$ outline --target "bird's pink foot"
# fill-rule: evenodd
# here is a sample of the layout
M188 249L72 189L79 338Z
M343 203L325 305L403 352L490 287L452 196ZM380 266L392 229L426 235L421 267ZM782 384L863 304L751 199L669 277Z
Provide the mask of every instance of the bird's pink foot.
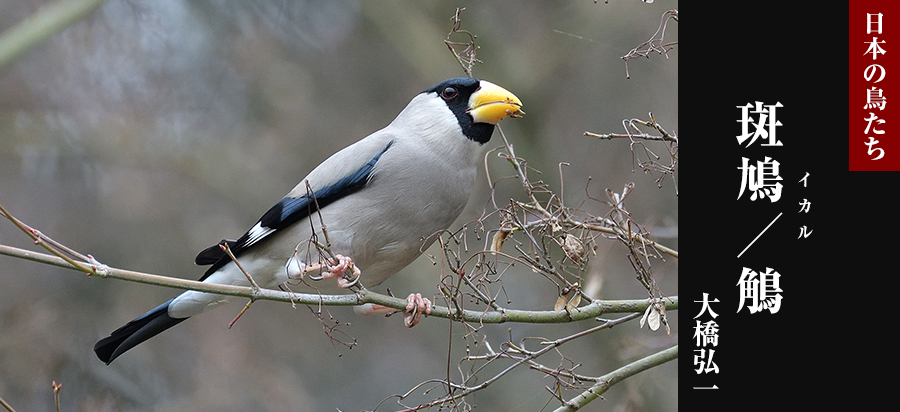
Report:
M404 324L408 327L413 327L418 323L423 314L427 315L431 313L433 305L431 301L418 293L412 293L407 298L407 305L404 311ZM360 315L369 316L375 314L389 314L401 311L400 310L377 304L369 303L354 307L354 311Z
M310 279L317 281L325 279L337 278L337 283L340 288L348 288L357 284L360 278L361 272L357 266L352 262L351 258L340 255L335 255L334 259L327 259L323 262L306 265L301 261L293 257L289 260L286 266L286 271L288 279L300 279L305 276L309 276ZM312 275L317 272L321 275ZM346 271L351 270L349 274Z
M431 313L432 309L432 302L418 293L408 295L406 309L404 312L404 324L408 327L413 327L418 323L422 315L423 314L427 315Z
M329 259L326 264L327 271L323 273L323 278L337 278L337 283L340 288L348 288L357 284L360 278L361 272L357 266L352 262L351 258L340 255L335 255L335 259ZM346 273L348 269L353 269L349 275Z

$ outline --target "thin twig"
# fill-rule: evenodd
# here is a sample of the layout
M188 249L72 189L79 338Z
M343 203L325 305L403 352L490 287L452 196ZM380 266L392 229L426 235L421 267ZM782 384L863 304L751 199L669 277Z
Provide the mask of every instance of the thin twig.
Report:
M14 408L1 397L0 398L0 406L2 406L9 412L16 412Z
M476 58L476 54L479 47L475 44L477 36L469 31L460 29L462 21L460 15L466 8L457 8L454 15L451 19L453 23L450 31L444 41L449 50L457 62L468 77L473 78L472 71L476 63L482 63ZM468 42L460 42L452 41L451 38L455 34L461 34L468 37ZM456 51L456 46L465 46L461 52Z
M25 20L8 29L0 35L0 71L37 45L82 19L103 4L105 0L69 0L56 2L45 7Z
M555 410L555 412L571 412L579 409L605 392L612 386L631 376L675 359L678 357L678 344L668 349L659 352L636 361L615 370L599 378L597 383L588 389Z
M252 291L257 292L261 289L260 288L251 275L245 270L231 250L227 242L222 242L219 246L231 259L242 273L244 274L251 286L250 287ZM236 317L227 325L230 330L233 326L243 315L257 298L255 296L251 296L249 301L245 305Z
M603 329L607 329L624 322L637 318L641 314L630 314L614 320L607 320L602 324L560 339L545 342L546 346L539 350L532 352L528 352L527 356L520 358L516 358L515 362L490 378L475 386L464 386L454 385L448 381L444 383L460 390L460 392L411 408L401 410L401 412L414 411L438 406L464 398L476 392L486 388L519 366L526 364L530 361L566 343ZM519 349L522 353L526 351Z
M54 397L56 409L56 412L60 412L60 395L59 395L61 388L62 384L57 384L54 380L52 383L52 388L54 393Z
M87 262L88 257L73 251L66 247L60 247L62 245L21 221L16 218L12 215L0 204L0 215L8 219L18 228L27 235L32 238L35 244L41 246L77 269L90 275L97 274L97 267L92 268L83 264ZM82 260L82 262L75 261L70 255L74 256Z
M626 55L621 57L625 62L626 70L626 78L630 78L630 74L628 68L628 61L638 57L648 57L653 52L664 55L668 58L667 52L676 46L679 42L664 43L665 33L669 20L678 21L678 10L675 9L664 12L660 19L660 23L656 32L652 35L650 39L640 44L627 53Z

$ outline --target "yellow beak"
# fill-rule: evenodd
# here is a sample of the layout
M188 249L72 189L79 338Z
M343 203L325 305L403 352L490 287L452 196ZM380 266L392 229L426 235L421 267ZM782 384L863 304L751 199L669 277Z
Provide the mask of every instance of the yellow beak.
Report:
M522 103L515 95L503 88L494 84L481 79L479 89L470 96L469 103L469 112L472 116L475 123L487 123L495 125L501 120L507 116L514 117L520 117L525 114L521 109Z

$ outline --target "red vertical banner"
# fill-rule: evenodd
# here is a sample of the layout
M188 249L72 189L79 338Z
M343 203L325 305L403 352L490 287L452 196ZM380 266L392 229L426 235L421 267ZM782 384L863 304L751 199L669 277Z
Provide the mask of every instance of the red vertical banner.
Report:
M850 1L849 26L849 171L900 171L900 103L900 67L900 39L900 17L900 11L894 12L890 1L886 0ZM889 105L888 100L895 100Z

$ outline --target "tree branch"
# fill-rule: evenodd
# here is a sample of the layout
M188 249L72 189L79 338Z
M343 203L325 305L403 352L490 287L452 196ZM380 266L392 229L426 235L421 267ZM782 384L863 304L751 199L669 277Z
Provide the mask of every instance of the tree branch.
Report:
M60 32L86 16L101 5L106 0L79 0L77 1L60 1L44 8L13 27L5 31L0 37L0 71L37 44Z
M122 280L159 286L255 299L314 305L339 306L352 306L371 303L401 310L407 306L407 300L362 289L355 294L341 295L327 295L289 292L269 289L257 289L239 286L214 284L109 267L96 268L92 271L86 271L56 256L27 250L0 244L0 255L4 255L73 270L83 271L89 275ZM503 323L507 322L528 323L565 323L592 319L605 313L626 313L643 312L650 304L649 299L636 299L634 300L614 300L608 301L596 300L587 305L570 310L550 311L535 311L508 309L485 311L454 309L442 306L435 306L429 316L481 323ZM666 310L678 310L678 296L664 298Z
M624 366L601 377L598 382L590 388L555 410L555 412L570 412L578 410L607 391L612 386L631 376L667 362L678 358L678 344L674 347L661 351Z
M476 392L484 389L521 365L534 366L533 360L553 350L566 343L597 331L606 329L639 317L637 313L633 313L614 320L604 320L602 324L563 338L551 341L547 340L543 342L543 347L536 351L529 351L508 343L512 351L522 356L511 355L505 351L501 353L496 353L488 347L490 353L485 356L467 356L468 361L481 359L490 361L501 358L513 359L515 362L490 378L474 386L469 386L454 384L448 381L444 383L459 391L425 404L410 408L404 409L398 412L410 412L443 405L460 400ZM401 400L412 392L412 390L403 395L395 395L391 397L399 397Z

